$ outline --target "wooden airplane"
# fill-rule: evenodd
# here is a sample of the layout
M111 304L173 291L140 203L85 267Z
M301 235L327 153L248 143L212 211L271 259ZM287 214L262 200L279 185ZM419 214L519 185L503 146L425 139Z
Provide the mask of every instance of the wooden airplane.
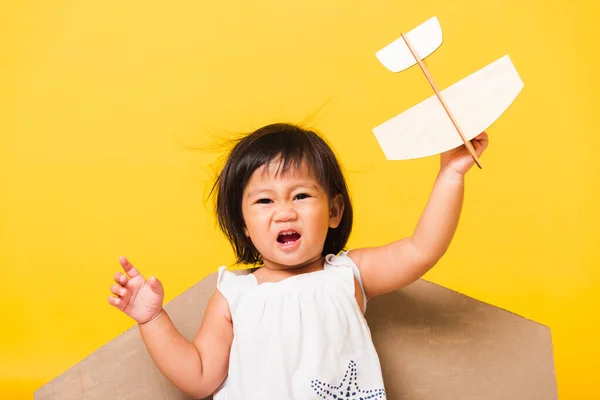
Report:
M480 169L481 165L470 140L491 126L512 103L524 86L509 56L506 55L440 92L423 60L437 49L442 43L442 30L437 18L433 17L428 20L377 52L376 56L383 65L392 72L399 72L418 64L436 94L373 129L375 135L387 159L394 160L403 160L424 157L441 153L465 144Z

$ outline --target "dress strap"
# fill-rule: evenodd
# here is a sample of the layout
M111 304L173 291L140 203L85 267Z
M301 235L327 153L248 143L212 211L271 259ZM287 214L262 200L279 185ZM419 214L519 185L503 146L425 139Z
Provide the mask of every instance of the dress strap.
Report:
M239 296L252 287L256 286L256 281L252 275L253 274L243 275L239 275L227 270L225 266L221 266L218 270L217 289L225 298L228 302L231 308L235 303Z
M336 266L345 266L351 268L352 272L359 283L363 297L363 313L366 312L367 304L367 299L359 269L352 259L348 255L349 250L340 252L339 255L330 254L326 256L326 261L330 264Z

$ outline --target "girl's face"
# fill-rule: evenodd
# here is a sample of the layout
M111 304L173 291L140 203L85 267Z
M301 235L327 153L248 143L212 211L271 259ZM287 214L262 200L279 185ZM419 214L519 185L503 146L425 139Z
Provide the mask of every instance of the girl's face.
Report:
M329 227L336 228L340 223L343 211L343 202L340 195L332 202L311 171L304 165L300 168L291 168L284 173L278 173L279 161L275 161L270 164L259 168L252 175L243 193L242 208L245 225L245 232L263 258L265 267L273 269L284 269L302 266L320 259Z

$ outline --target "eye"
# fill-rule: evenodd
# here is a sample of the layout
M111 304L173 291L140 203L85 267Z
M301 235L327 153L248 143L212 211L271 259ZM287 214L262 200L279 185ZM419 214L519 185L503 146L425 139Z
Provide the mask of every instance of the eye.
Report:
M297 195L296 194L295 199L301 200L304 199L311 197L307 194L305 193L301 193Z
M264 198L257 200L256 203L259 204L270 204L272 201L270 199L266 198Z

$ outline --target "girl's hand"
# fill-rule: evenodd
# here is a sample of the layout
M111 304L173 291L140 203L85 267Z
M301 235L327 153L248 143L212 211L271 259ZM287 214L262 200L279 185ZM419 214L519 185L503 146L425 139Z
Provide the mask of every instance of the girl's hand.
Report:
M140 324L146 323L152 320L158 316L162 310L162 306L164 297L164 291L162 285L156 278L151 277L147 281L130 262L124 257L120 257L119 261L124 270L127 275L120 272L115 273L114 278L116 283L111 286L111 292L116 296L109 296L108 303L122 311Z
M464 144L456 148L448 151L441 154L440 163L441 161L441 169L449 169L463 176L475 163L470 153ZM478 157L482 155L484 151L487 147L489 142L487 133L483 132L472 140L472 143Z

